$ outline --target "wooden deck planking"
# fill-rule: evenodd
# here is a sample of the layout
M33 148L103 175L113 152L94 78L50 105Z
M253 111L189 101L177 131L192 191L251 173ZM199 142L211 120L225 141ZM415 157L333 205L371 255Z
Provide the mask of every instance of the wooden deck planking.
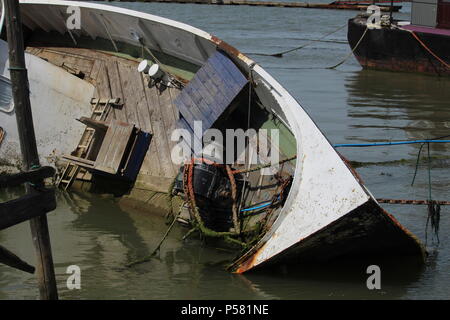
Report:
M104 141L97 157L95 161L95 169L113 174L117 174L124 155L125 150L130 140L130 138L134 129L134 125L124 125L117 122L113 121L110 126L105 136Z
M197 105L207 117L208 121L208 125L207 129L212 126L212 125L220 115L223 112L219 112L219 108L217 107L216 103L210 94L210 92L203 84L198 77L191 80L192 86L190 92L192 98Z
M123 85L122 89L124 93L126 104L127 110L134 109L136 114L137 120L137 126L142 130L147 132L154 133L153 128L151 122L150 112L148 108L147 99L145 93L145 88L141 74L137 72L133 72L129 75L131 76L127 86ZM145 156L142 167L143 171L152 171L148 170L152 165L155 160L154 158L150 159L151 157ZM150 156L149 151L151 149L150 147L146 154ZM153 140L151 144L154 142Z
M172 130L176 128L179 114L172 101L178 96L179 90L174 88L166 89L161 95L155 87L149 89L146 82L137 71L138 62L102 52L87 49L69 48L29 48L38 56L47 60L51 63L60 66L64 63L70 67L85 72L85 79L95 86L95 97L102 98L120 98L123 104L123 108L113 108L107 121L114 119L136 125L144 131L150 132L153 136L148 151L141 168L142 178L137 180L145 184L144 180L155 179L157 185L159 176L171 180L178 172L178 165L174 165L171 160L171 149L177 143L170 140ZM90 62L90 68L88 71L86 61Z
M160 162L159 151L161 148L160 144L159 137L156 133L159 130L155 130L154 123L154 119L155 117L153 113L155 109L150 105L152 100L147 94L152 94L144 84L144 93L147 105L147 110L149 114L150 120L150 124L152 131L153 136L146 156L144 159L141 170L141 173L151 176L160 176L162 171Z
M118 70L118 66L116 61L107 61L103 63L105 63L109 81L109 86L111 93L112 98L119 98L122 105L124 102L124 95L122 89L119 71ZM122 108L114 108L115 118L120 121L124 122L128 122L126 117L125 106L122 106Z
M160 107L161 105L162 117L166 131L166 135L170 149L171 150L177 143L171 140L172 133L177 127L177 118L174 113L172 104L170 90L166 89L158 96L159 102Z
M160 168L162 175L166 177L173 177L176 173L176 169L175 169L171 159L171 149L169 145L169 141L167 137L167 130L164 123L161 107L167 107L159 105L159 90L155 87L150 88L146 87L145 90L147 98L148 106L151 113L151 119L152 127L154 131L154 140L157 145Z
M204 120L202 112L195 103L190 96L190 95L180 93L175 100L175 104L176 104L183 117L188 123L193 130L194 127L194 121L197 120Z
M109 99L112 98L110 84L107 70L104 62L101 66L100 68L96 80L95 78L96 85L97 83L96 88L95 97L99 99L103 99L105 98ZM105 121L110 122L116 118L115 116L115 112L113 108L111 108L110 112L109 112Z
M91 70L90 74L86 75L92 80L90 81L95 81L97 78L100 71L104 64L105 63L101 60L95 60L95 61Z
M124 107L128 123L135 124L139 127L139 118L136 105L138 102L138 97L135 96L135 86L140 86L140 79L135 76L139 76L136 70L128 65L123 63L119 63L118 66L123 95L124 95ZM136 84L136 78L139 81Z
M216 102L208 103L205 97L209 95L208 91L203 87L198 79L194 78L195 79L191 80L192 86L186 89L189 95L195 104L201 111L203 116L204 126L203 130L209 129L215 121L220 115L219 109L220 109Z

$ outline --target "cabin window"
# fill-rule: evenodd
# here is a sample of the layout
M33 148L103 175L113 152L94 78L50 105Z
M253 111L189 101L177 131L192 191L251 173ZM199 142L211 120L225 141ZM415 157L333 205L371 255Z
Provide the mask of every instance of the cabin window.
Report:
M9 79L1 75L0 76L0 111L9 112L11 112L13 108L13 104L12 93L11 83Z

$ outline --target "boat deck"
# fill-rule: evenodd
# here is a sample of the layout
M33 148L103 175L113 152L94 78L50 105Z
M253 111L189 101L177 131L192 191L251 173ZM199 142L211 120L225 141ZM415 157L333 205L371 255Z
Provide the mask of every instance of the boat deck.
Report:
M32 47L27 49L27 52L42 58L55 65L61 67L91 83L95 86L95 97L103 99L119 98L124 105L120 108L112 108L105 121L117 120L133 124L144 131L149 132L153 135L150 146L141 168L140 174L135 186L162 192L166 192L168 186L176 175L178 169L171 161L171 149L175 143L170 140L171 134L178 120L178 112L174 106L173 101L180 91L174 88L168 88L161 92L155 87L149 88L146 80L137 70L139 61L114 55L110 53L88 49L56 47Z
M166 193L173 180L178 173L179 167L171 161L171 151L176 142L171 141L172 131L176 128L179 117L179 111L173 102L181 90L174 88L168 88L161 92L154 86L149 88L147 81L137 70L138 60L128 56L122 56L108 52L89 49L58 47L28 47L27 52L46 60L91 83L95 86L95 98L106 99L120 98L123 105L119 108L115 107L107 114L106 123L115 120L135 125L142 130L152 134L150 145L133 188L134 198L139 198L149 191ZM244 195L243 203L244 207L270 200L279 188L275 175L263 175L259 170L250 174L246 174L246 179L251 186ZM230 115L229 120L221 124L228 128L240 127L239 122L248 118L242 111L247 109L247 105L240 111ZM276 124L261 113L254 113L252 117L255 127L277 128ZM286 163L281 166L280 174L286 177L294 172L294 163ZM264 218L264 215L250 215L251 225ZM280 141L282 145L286 144L286 133L282 134ZM234 165L234 168L239 169L248 168L248 165ZM280 160L293 155L282 152ZM272 223L277 214L271 216ZM248 98L244 92L245 104Z

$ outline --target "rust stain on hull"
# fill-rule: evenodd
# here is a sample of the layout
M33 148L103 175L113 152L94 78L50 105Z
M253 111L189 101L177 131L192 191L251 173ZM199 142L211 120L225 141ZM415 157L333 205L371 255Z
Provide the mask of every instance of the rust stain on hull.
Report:
M426 253L425 248L417 238L391 215L381 208L375 200L371 199L369 201L326 226L304 238L298 239L296 243L273 255L256 266L256 260L264 250L265 245L248 253L235 263L235 273L242 273L252 269L277 263L299 264L309 262L326 262L343 256L362 257L369 256L374 258L388 256L417 256L421 262L425 261Z

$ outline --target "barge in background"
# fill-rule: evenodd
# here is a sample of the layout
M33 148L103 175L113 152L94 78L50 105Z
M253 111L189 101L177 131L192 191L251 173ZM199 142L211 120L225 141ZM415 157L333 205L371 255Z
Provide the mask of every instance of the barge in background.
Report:
M203 232L206 238L224 236L233 243L244 243L245 247L231 267L232 271L240 273L262 266L283 261L289 262L324 261L343 256L414 256L423 261L424 248L418 239L385 212L295 99L259 65L217 37L185 24L160 17L116 7L87 2L46 0L20 0L33 114L42 165L55 166L59 172L59 186L65 189L76 188L95 193L110 192L121 198L120 202L137 201L150 209L155 202L155 194L163 195L177 193L178 204L187 201L188 207L181 206L183 219ZM176 142L171 139L174 128L185 129L197 143L204 137L195 130L197 120L204 121L203 129L212 128L221 133L230 128L278 129L280 144L276 152L284 163L268 171L254 166L251 160L257 155L264 164L268 162L267 148L263 148L262 141L248 140L245 146L246 162L222 167L210 159L181 166L174 163L171 156ZM19 167L19 145L13 107L8 102L9 73L6 42L2 40L0 47L0 63L3 82L0 124L6 134L0 146L0 171ZM68 7L80 9L82 23L79 29L68 29L66 22Z
M371 29L367 29L367 15L361 15L348 21L348 41L354 52L355 56L363 68L396 71L415 72L441 76L450 76L450 0L412 0L411 21L388 21L387 16L379 25L373 25Z

